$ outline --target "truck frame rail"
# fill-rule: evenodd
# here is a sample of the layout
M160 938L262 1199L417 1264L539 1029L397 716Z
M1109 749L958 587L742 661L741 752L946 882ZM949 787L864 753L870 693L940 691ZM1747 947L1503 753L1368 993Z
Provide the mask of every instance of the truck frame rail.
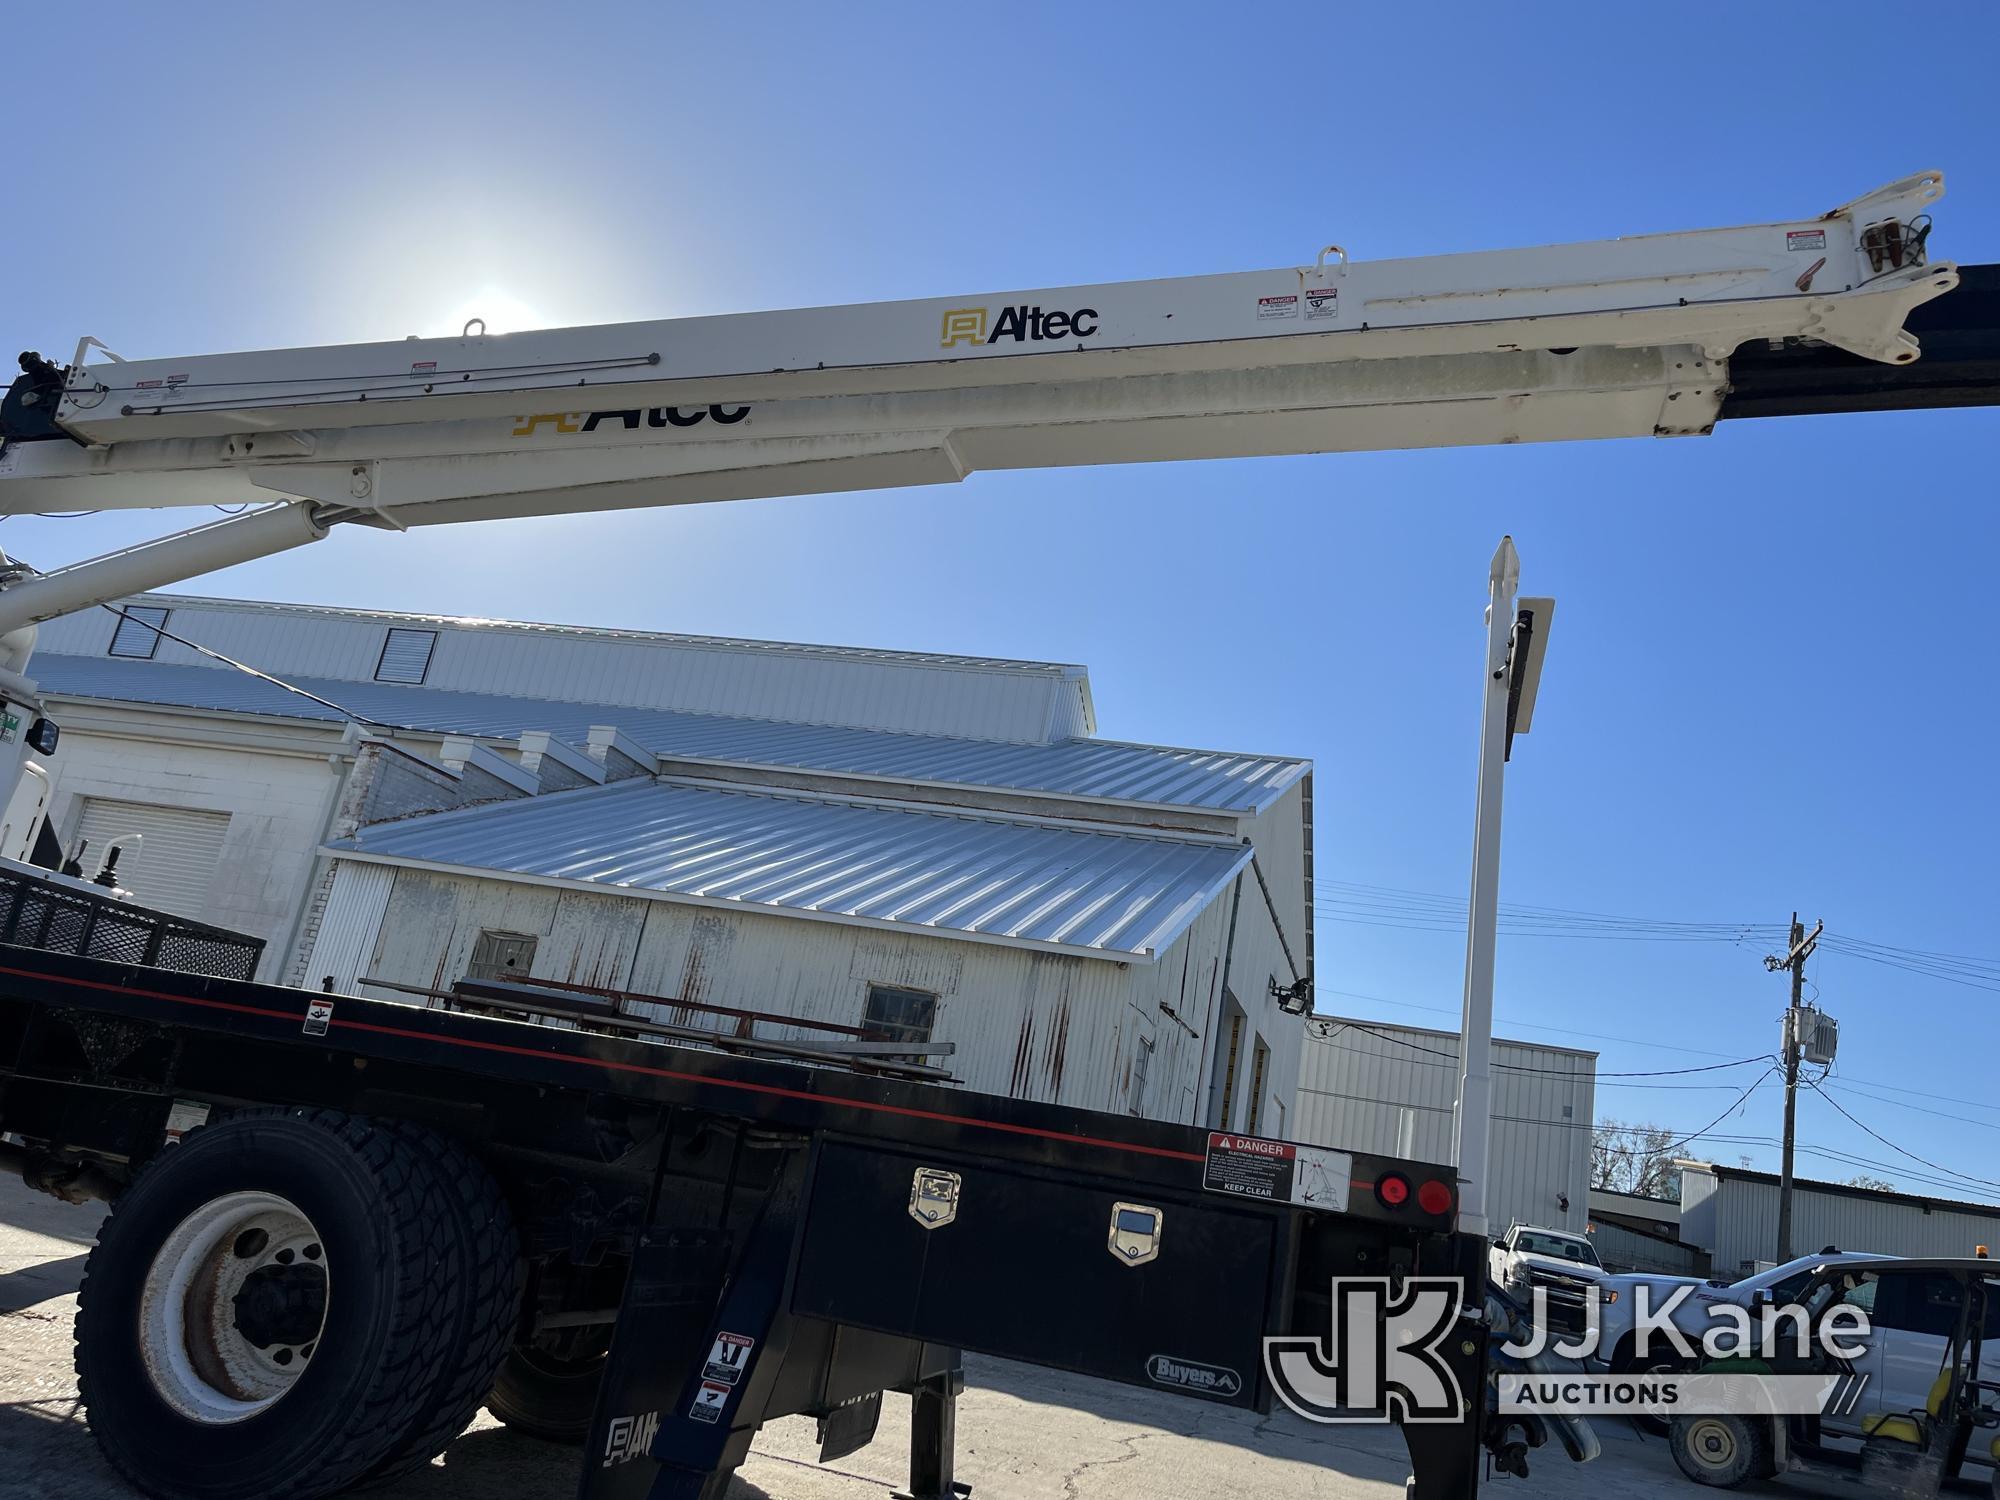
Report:
M42 1155L120 1181L142 1169L189 1120L276 1105L420 1125L453 1138L486 1165L507 1195L534 1267L522 1327L599 1324L608 1346L579 1489L581 1500L717 1500L762 1421L800 1412L820 1417L825 1459L867 1443L885 1390L915 1397L910 1494L926 1500L955 1496L951 1444L959 1351L970 1350L1262 1412L1274 1404L1264 1341L1329 1336L1336 1277L1456 1277L1468 1288L1465 1333L1439 1346L1465 1399L1458 1418L1404 1425L1419 1500L1454 1500L1477 1492L1485 1408L1484 1241L1455 1232L1455 1196L1434 1185L1442 1169L1360 1153L1320 1152L1319 1201L1308 1207L1290 1174L1243 1169L1244 1140L1204 1130L663 1042L0 946L0 1125Z

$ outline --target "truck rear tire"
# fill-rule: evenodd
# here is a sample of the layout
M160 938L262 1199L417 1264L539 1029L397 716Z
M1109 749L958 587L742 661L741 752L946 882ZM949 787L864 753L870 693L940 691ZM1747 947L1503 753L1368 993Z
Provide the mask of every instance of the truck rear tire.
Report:
M1689 1362L1670 1353L1649 1355L1644 1361L1632 1357L1630 1349L1622 1350L1612 1366L1614 1373L1639 1379L1684 1374L1691 1370ZM1649 1436L1664 1437L1669 1435L1670 1423L1667 1417L1646 1414L1632 1416L1631 1421L1639 1431Z
M201 1128L155 1158L117 1202L86 1262L75 1332L80 1397L98 1444L113 1467L136 1487L161 1500L315 1500L353 1485L392 1453L450 1375L464 1286L451 1204L423 1151L397 1128L328 1110L249 1111Z
M487 1401L488 1410L513 1431L559 1444L580 1445L586 1441L605 1364L603 1353L567 1360L529 1345L518 1345L508 1351Z
M521 1299L522 1271L518 1237L509 1208L496 1182L476 1158L456 1143L428 1129L400 1123L389 1127L408 1141L427 1162L451 1210L450 1217L457 1241L460 1291L443 1377L426 1408L418 1412L407 1434L369 1474L370 1484L386 1483L426 1465L468 1427L493 1384L514 1333Z

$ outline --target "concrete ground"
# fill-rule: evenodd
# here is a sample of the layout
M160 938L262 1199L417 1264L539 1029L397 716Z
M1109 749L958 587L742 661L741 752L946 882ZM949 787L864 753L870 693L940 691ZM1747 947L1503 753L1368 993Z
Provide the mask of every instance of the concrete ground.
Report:
M1400 1500L1406 1467L1400 1437L1389 1429L1315 1427L1284 1412L1268 1418L998 1361L971 1358L958 1420L958 1474L978 1500L1190 1500L1218 1496ZM102 1207L71 1208L0 1174L0 1500L129 1500L134 1494L102 1462L77 1407L71 1359L74 1294ZM763 1430L730 1500L882 1500L905 1479L909 1403L890 1397L876 1443L828 1468L816 1465L813 1423L788 1418ZM374 1495L390 1500L568 1500L576 1491L578 1458L572 1451L512 1435L484 1413L431 1468ZM1660 1442L1643 1441L1626 1424L1600 1424L1605 1453L1597 1463L1574 1467L1558 1455L1540 1458L1529 1483L1498 1477L1483 1492L1496 1500L1580 1497L1602 1500L1706 1494L1682 1479ZM1806 1494L1790 1484L1757 1486L1745 1494Z

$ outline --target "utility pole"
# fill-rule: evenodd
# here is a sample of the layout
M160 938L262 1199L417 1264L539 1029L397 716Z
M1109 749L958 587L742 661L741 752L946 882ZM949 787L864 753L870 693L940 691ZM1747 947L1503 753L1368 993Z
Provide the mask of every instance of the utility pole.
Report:
M1801 1046L1799 1018L1803 1009L1804 963L1823 931L1823 922L1817 922L1811 934L1807 935L1796 911L1789 930L1789 946L1786 958L1767 957L1765 966L1773 972L1788 970L1791 978L1790 1004L1784 1019L1783 1058L1785 1073L1785 1095L1777 1238L1777 1261L1781 1264L1793 1259L1792 1219L1797 1085Z

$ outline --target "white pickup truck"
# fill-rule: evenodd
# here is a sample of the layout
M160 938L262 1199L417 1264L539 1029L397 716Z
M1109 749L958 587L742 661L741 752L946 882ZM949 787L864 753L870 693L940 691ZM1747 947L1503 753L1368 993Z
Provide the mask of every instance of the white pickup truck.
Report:
M1637 1350L1634 1329L1641 1287L1647 1291L1647 1306L1657 1314L1684 1287L1689 1289L1667 1316L1670 1323L1695 1345L1716 1325L1715 1309L1727 1304L1751 1311L1765 1305L1785 1307L1817 1266L1878 1260L1884 1257L1857 1252L1841 1252L1830 1247L1815 1255L1804 1257L1732 1282L1646 1274L1610 1276L1604 1280L1606 1295L1600 1310L1600 1339L1592 1364L1617 1373L1686 1370L1691 1363L1663 1337L1652 1338L1646 1351Z
M1515 1225L1489 1247L1489 1274L1493 1283L1519 1302L1527 1305L1537 1287L1548 1289L1548 1321L1550 1329L1571 1335L1583 1332L1591 1307L1601 1299L1608 1276L1589 1240L1581 1235L1539 1227Z
M1732 1282L1642 1274L1607 1277L1600 1312L1600 1336L1590 1366L1614 1373L1663 1373L1685 1371L1700 1361L1683 1356L1665 1336L1655 1335L1641 1351L1634 1330L1641 1300L1655 1318L1661 1314L1699 1351L1700 1340L1721 1323L1717 1309L1731 1305L1755 1316L1760 1308L1788 1308L1819 1266L1879 1262L1886 1257L1862 1252L1843 1252L1833 1246ZM1828 1430L1839 1436L1843 1423L1855 1428L1873 1413L1923 1410L1947 1345L1935 1308L1875 1308L1863 1294L1853 1299L1873 1316L1866 1358L1856 1363L1857 1372L1868 1376L1865 1399L1846 1417L1828 1419ZM1668 1425L1660 1417L1644 1416L1633 1419L1645 1431L1663 1435ZM1989 1309L1988 1339L2000 1334L2000 1300Z

